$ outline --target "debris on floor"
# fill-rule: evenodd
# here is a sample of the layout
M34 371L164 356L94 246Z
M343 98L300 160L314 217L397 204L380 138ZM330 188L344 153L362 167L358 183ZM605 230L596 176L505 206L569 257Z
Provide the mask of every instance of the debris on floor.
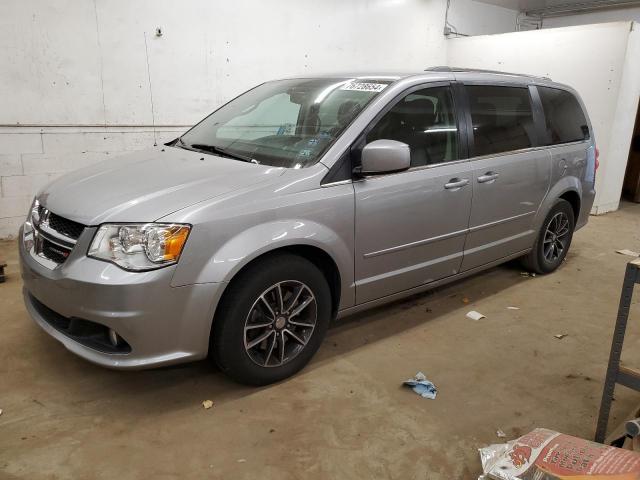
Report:
M2 415L3 411L4 410L0 409L0 417Z
M520 308L515 306L508 306L507 309L510 310L520 310Z
M465 297L462 300L463 303L468 304L470 302L469 298Z
M567 336L569 334L558 334L554 335L555 338L560 340Z
M486 318L486 316L476 311L469 311L466 315L466 317L476 321L481 319Z
M632 419L625 422L625 430L627 434L628 435L632 437L636 437L640 435L640 418L634 418L636 419Z
M213 401L209 400L205 400L202 402L202 406L205 408L203 409L209 409L213 407Z
M640 256L640 253L626 249L622 249L620 250L616 250L616 253L629 256L636 257Z
M622 417L621 422L609 432L604 441L605 444L633 451L640 452L640 424L640 407L636 406L627 415Z
M500 429L499 428L496 432L497 437L500 438L506 438L506 434Z
M5 281L6 277L5 276L5 272L4 270L7 266L7 262L1 259L0 260L0 283L6 282Z
M436 386L430 381L426 377L422 372L418 372L412 379L405 380L402 384L412 388L414 392L424 398L432 399L436 399L437 390Z
M237 460L237 463L245 463L246 461L246 459L242 458L241 458Z
M522 272L521 271L520 276L527 277L536 277L536 273L530 272Z
M573 476L584 478L637 478L640 473L640 453L600 444L547 429L539 428L519 438L503 444L494 444L479 450L483 471L487 479L501 480L574 478Z

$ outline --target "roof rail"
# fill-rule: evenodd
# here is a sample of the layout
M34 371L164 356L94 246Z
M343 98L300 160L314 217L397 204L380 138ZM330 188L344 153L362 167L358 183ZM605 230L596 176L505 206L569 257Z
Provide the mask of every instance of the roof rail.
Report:
M468 68L452 67L448 66L436 66L432 67L428 67L423 71L434 72L447 72L456 73L454 72L483 73L496 74L509 75L520 76L534 78L539 78L547 80L551 80L549 77L515 73L493 70L482 69Z

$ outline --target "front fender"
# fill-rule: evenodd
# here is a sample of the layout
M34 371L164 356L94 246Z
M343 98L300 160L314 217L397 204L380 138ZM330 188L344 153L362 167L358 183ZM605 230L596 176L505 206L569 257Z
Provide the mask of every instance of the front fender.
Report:
M341 279L341 298L340 309L352 306L355 300L353 285L353 253L343 239L329 227L315 222L303 219L289 219L285 220L275 220L254 226L230 238L216 250L212 256L200 266L191 266L188 278L181 278L179 269L171 282L175 285L194 283L230 282L239 271L253 260L269 252L285 247L302 245L319 248L329 255L338 267Z

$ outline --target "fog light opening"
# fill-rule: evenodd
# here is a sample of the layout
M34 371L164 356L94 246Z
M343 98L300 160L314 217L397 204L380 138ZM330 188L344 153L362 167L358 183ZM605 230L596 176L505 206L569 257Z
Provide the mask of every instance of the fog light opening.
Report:
M114 347L117 347L119 343L119 337L117 334L113 329L109 329L108 334L109 339L111 343Z

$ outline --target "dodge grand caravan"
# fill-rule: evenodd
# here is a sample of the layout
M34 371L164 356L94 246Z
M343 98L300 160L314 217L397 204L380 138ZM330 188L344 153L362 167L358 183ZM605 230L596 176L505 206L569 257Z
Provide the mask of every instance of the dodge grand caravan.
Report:
M211 357L228 376L248 384L268 384L300 371L318 349L331 319L438 286L520 256L533 272L552 273L565 259L575 230L585 225L592 205L598 152L586 110L575 90L547 79L496 72L436 68L412 75L350 75L288 79L264 83L231 100L174 141L70 173L54 181L37 193L20 235L20 251L26 308L38 325L80 357L104 366L127 369L164 365Z

